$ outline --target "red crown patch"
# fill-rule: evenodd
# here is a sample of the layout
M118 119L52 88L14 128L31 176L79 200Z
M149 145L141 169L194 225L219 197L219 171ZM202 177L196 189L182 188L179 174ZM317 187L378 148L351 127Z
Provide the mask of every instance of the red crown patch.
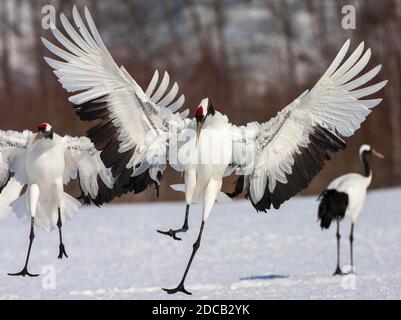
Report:
M196 118L200 118L203 117L204 113L203 112L203 107L199 106L196 110L195 116Z

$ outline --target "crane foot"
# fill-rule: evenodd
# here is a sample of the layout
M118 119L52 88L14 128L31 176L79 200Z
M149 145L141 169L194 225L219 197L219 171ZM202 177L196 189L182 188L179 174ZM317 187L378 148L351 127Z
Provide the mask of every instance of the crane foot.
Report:
M174 230L170 229L169 231L163 231L157 230L158 233L162 234L167 235L173 238L175 240L179 241L183 240L175 235L178 233L178 230Z
M63 257L64 255L67 259L68 257L68 256L65 250L65 248L64 244L61 243L59 246L59 252L58 259L60 259L60 261Z
M25 268L20 272L16 273L8 273L9 276L20 276L24 277L26 276L33 277L37 277L40 275L38 274L32 274L28 272L27 267L23 267Z
M344 276L345 274L345 272L344 274L340 268L338 266L336 270L333 275L334 276Z
M177 288L173 289L169 289L163 288L162 290L168 293L169 294L174 294L178 292L181 292L188 295L192 295L192 293L186 290L183 284L180 284Z

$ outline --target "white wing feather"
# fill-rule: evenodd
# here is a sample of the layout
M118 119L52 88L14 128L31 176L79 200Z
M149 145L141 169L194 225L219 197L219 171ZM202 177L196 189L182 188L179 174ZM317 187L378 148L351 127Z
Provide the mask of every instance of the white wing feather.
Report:
M88 30L75 5L73 11L73 19L79 32L73 27L63 13L61 17L62 26L71 39L67 39L54 25L51 30L60 47L56 46L45 39L42 40L47 49L65 62L58 61L45 57L46 61L53 69L61 84L67 91L76 94L69 98L69 101L78 106L101 99L106 102L109 113L109 117L116 129L120 145L119 152L122 153L132 151L133 155L126 169L134 168L144 161L148 141L152 141L162 133L168 131L167 127L173 122L180 122L184 121L176 111L182 107L185 99L177 96L179 89L176 82L169 91L170 79L167 71L158 86L160 72L156 71L145 93L123 67L119 68L115 62L104 44L88 9L84 9ZM158 139L162 144L166 144L167 138L167 133L165 139ZM180 127L175 124L174 127Z
M78 173L82 190L86 196L91 196L93 200L98 196L99 188L98 181L98 177L100 177L104 183L109 189L113 188L114 180L110 170L106 168L100 158L100 152L97 151L91 141L85 137L76 138L65 136L64 139L66 148L65 151L66 164L65 173L65 184L71 179L76 178Z
M18 132L14 131L0 131L0 188L4 186L8 181L10 172L15 173L15 179L24 184L27 180L25 167L26 149L28 141L33 134L29 131Z
M310 138L318 127L329 130L331 138L336 139L336 135L350 137L355 132L370 113L372 108L378 105L383 100L379 99L369 100L360 100L379 91L386 85L387 81L363 88L358 89L372 79L379 73L382 66L378 66L365 74L354 80L367 65L371 56L370 48L363 55L364 43L361 43L351 56L342 64L350 45L349 39L344 45L331 65L312 90L306 92L284 109L274 118L261 126L260 131L256 135L254 127L244 130L255 137L256 150L254 171L250 175L250 197L254 203L260 202L266 192L267 186L269 192L273 194L278 183L285 184L291 184L290 178L294 171L296 157L302 156L311 145ZM301 173L306 177L311 178L316 173L310 174ZM276 195L283 200L287 200L285 195ZM240 146L235 153L241 152L244 146ZM321 159L313 159L320 163Z

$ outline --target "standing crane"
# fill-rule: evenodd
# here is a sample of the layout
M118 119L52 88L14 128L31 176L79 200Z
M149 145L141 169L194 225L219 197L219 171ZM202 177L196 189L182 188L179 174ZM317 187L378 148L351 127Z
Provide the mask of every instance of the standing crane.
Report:
M235 173L240 174L235 194L245 191L257 211L265 211L272 207L276 208L306 187L330 158L328 152L336 152L346 147L340 136L352 136L373 109L382 99L361 100L365 97L379 91L386 85L386 81L364 88L360 88L379 73L381 65L356 79L371 59L371 50L364 51L364 44L359 45L353 54L342 64L350 46L350 41L346 42L330 67L312 90L307 91L268 122L262 123L253 122L245 126L234 126L226 116L217 111L209 99L204 99L196 109L193 119L188 118L188 111L178 112L185 102L184 96L177 97L179 89L175 82L169 90L170 78L166 71L160 82L159 72L156 71L147 89L143 90L124 68L118 66L109 53L96 27L89 10L85 8L86 25L75 6L72 14L75 28L63 13L60 17L65 35L54 26L50 29L58 42L58 46L43 38L43 43L59 60L48 57L44 58L52 68L62 86L73 95L69 98L81 120L99 122L88 131L88 136L101 152L101 157L107 167L111 168L116 181L114 190L109 194L112 198L128 192L139 193L151 185L158 185L167 165L184 174L185 184L177 189L185 192L186 212L183 228L163 232L177 240L176 234L188 230L187 220L190 205L195 202L203 203L203 215L200 230L182 279L176 288L163 290L170 294L181 292L189 294L184 285L189 270L200 244L206 221L216 201L226 196L221 191L223 177Z
M101 205L99 196L101 192L106 193L113 188L114 180L109 169L106 169L100 158L100 153L94 147L91 141L85 137L75 138L67 136L62 137L56 134L50 124L44 123L39 125L37 134L27 130L23 132L7 131L0 131L0 208L14 212L19 218L31 221L28 251L23 271L8 275L35 277L39 275L28 272L28 265L35 234L35 225L47 232L57 227L59 231L59 259L68 258L62 238L62 226L67 218L71 218L78 210L80 202L64 191L64 185L78 176L82 193L81 197L88 205L92 200L96 205ZM20 196L25 186L27 186L26 192ZM6 216L3 211L2 217Z
M360 214L366 199L367 190L372 180L372 172L369 161L369 157L373 155L383 159L385 157L368 145L361 145L359 152L359 157L363 164L364 168L364 174L351 173L340 176L330 183L328 187L323 191L319 198L320 202L318 213L318 218L322 229L328 229L334 220L337 225L337 230L336 234L337 242L337 266L333 275L345 275L340 267L340 223L347 215L351 220L351 228L349 240L350 242L350 251L351 273L354 272L353 245L354 239L354 225Z

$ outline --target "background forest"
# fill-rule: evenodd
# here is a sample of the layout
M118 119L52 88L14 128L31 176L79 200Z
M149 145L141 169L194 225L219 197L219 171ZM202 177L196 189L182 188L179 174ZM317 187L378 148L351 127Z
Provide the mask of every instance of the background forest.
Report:
M84 1L50 0L0 0L0 130L36 130L38 123L45 121L51 123L59 134L82 135L90 125L78 120L63 90L42 57L49 54L41 44L40 37L52 38L50 31L42 29L42 6L50 4L70 16L73 3L82 9L85 4L89 7L105 41L116 61L124 65L142 87L147 85L155 69L168 70L173 79L178 82L186 96L186 106L193 111L203 97L210 97L216 107L237 124L245 124L250 121L266 121L307 89L311 88L325 71L346 39L351 38L353 49L363 40L373 51L371 66L384 64L379 80L389 79L389 85L378 95L385 100L372 114L359 132L347 141L348 147L346 151L336 155L304 193L317 194L336 176L351 171L361 172L362 168L356 153L361 143L369 143L386 155L385 161L374 161L374 188L401 185L401 0L345 0L199 0L88 0ZM182 199L182 195L170 190L169 185L180 180L179 174L168 171L161 187L161 200ZM342 7L350 4L356 8L356 30L343 30L341 22L343 18ZM155 192L149 191L141 195L123 197L123 201L147 201L155 199ZM225 190L231 190L234 177L226 181Z

